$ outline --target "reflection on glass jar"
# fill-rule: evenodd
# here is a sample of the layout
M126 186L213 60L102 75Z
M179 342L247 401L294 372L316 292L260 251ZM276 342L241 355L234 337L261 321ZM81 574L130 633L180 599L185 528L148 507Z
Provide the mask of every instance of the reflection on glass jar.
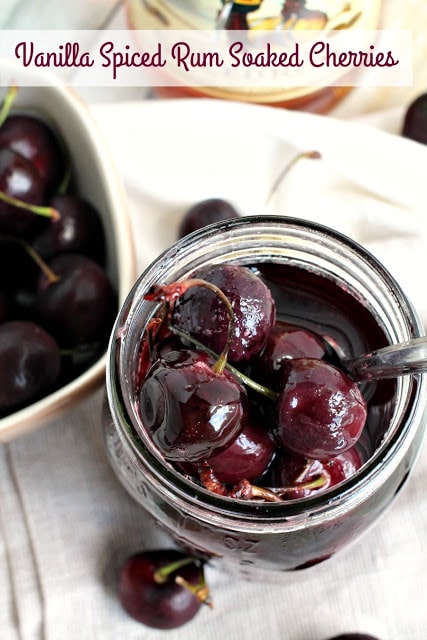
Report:
M352 30L359 29L374 30L380 28L382 0L195 0L127 0L128 23L130 28L158 30L166 29L179 30L202 29L257 30L262 31L277 30ZM260 87L168 87L155 87L159 96L174 97L198 97L202 96L243 101L322 113L327 112L351 90L350 86L308 87L300 86L272 89Z
M284 572L308 567L326 559L359 538L390 505L412 469L424 435L427 394L427 379L422 376L404 376L396 380L375 383L366 393L369 414L360 442L364 463L350 478L317 494L274 502L220 495L184 473L174 462L167 461L141 419L139 392L142 373L141 342L157 306L143 297L153 285L186 278L204 264L248 264L259 273L274 293L279 318L328 336L348 356L374 349L387 343L404 341L422 334L422 325L410 303L392 277L373 257L347 238L324 227L296 219L265 215L239 218L204 229L185 238L165 252L141 275L118 316L111 340L107 366L107 389L103 414L104 437L111 464L126 489L180 545L243 575L253 574L274 580Z

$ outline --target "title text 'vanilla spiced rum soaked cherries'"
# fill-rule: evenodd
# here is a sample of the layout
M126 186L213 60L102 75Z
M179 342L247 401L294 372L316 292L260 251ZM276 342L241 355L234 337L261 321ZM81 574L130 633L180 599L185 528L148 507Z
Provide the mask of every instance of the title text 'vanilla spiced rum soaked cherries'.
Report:
M327 228L293 218L263 215L238 217L209 226L181 239L163 254L140 276L117 317L109 348L103 420L106 447L113 468L126 489L182 547L203 558L241 573L273 579L285 572L314 565L349 545L370 527L392 502L415 462L425 430L427 383L423 375L406 375L391 379L357 383L348 376L341 360L424 334L422 325L404 292L376 259L351 240Z
M304 31L348 31L380 29L382 0L170 0L152 0L145 2L138 0L126 0L129 28L140 30L204 30L217 29L260 32L285 30L290 33ZM236 100L305 110L325 114L350 91L350 86L305 86L269 87L206 87L178 87L155 87L157 94L168 96L203 96Z

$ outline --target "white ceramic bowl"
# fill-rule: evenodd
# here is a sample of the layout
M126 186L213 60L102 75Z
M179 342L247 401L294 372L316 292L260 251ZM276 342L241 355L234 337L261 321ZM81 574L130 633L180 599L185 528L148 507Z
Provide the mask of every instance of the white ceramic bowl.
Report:
M13 62L0 59L0 76L2 80L1 96L5 95L7 85L14 83L18 86L18 94L13 106L31 108L52 123L61 136L71 155L78 193L92 202L102 215L107 245L107 271L118 293L119 308L136 277L136 265L130 224L124 192L119 174L114 164L109 148L87 106L75 91L54 76L40 72L36 83L34 71L23 73ZM105 382L105 353L90 368L70 383L31 405L0 419L0 442L6 442L43 426L70 409L73 404ZM41 86L29 86L33 83Z

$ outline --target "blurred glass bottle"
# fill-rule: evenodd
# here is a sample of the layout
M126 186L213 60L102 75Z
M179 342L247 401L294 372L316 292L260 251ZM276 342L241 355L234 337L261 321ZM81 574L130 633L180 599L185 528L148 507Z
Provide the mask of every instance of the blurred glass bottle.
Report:
M239 0L235 1L229 0L222 0L223 5L218 14L216 22L216 28L222 28L232 30L246 30L250 29L250 25L248 21L248 14L258 10L262 4L263 0Z
M380 29L382 0L166 0L126 0L129 28L157 30L167 29L180 30L203 29L252 30L347 30L362 29L371 30ZM154 88L159 97L207 97L236 100L322 113L326 113L348 94L352 86L305 87L301 86L277 88L249 87L168 87Z

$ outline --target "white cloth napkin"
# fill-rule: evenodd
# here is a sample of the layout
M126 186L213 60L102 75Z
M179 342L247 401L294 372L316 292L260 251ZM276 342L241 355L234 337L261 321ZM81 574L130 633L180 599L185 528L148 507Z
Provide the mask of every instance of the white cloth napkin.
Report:
M175 240L178 224L186 208L199 199L212 196L229 198L242 213L276 212L317 220L347 233L373 251L389 268L408 293L423 319L427 323L427 299L423 286L426 270L427 225L425 221L427 148L399 137L402 109L372 116L363 124L266 108L204 100L96 104L92 110L106 137L125 184L140 270ZM117 568L128 553L170 543L120 486L106 460L101 433L102 389L70 411L65 418L0 448L0 638L7 640L155 640L166 635L131 620L120 608L116 591ZM260 637L282 640L323 640L348 630L370 633L383 640L425 640L426 636L427 536L427 451L424 447L408 482L382 520L353 547L322 564L305 571L285 575L281 585L237 582L229 576L207 568L214 604L213 610L204 607L191 623L166 634L170 640L256 640ZM278 172L298 150L320 150L322 160L303 160L292 169L266 210L265 199Z
M213 196L228 198L242 214L279 213L321 222L345 233L363 244L379 257L403 286L423 317L427 322L427 296L419 285L427 268L427 182L425 178L426 147L399 136L403 119L403 109L399 108L366 117L366 122L352 123L332 118L249 105L211 100L129 102L120 106L98 105L92 108L109 142L126 184L139 267L143 268L176 239L179 222L186 208L199 199ZM266 208L266 199L277 175L299 151L318 150L322 155L322 160L302 160L294 166Z

